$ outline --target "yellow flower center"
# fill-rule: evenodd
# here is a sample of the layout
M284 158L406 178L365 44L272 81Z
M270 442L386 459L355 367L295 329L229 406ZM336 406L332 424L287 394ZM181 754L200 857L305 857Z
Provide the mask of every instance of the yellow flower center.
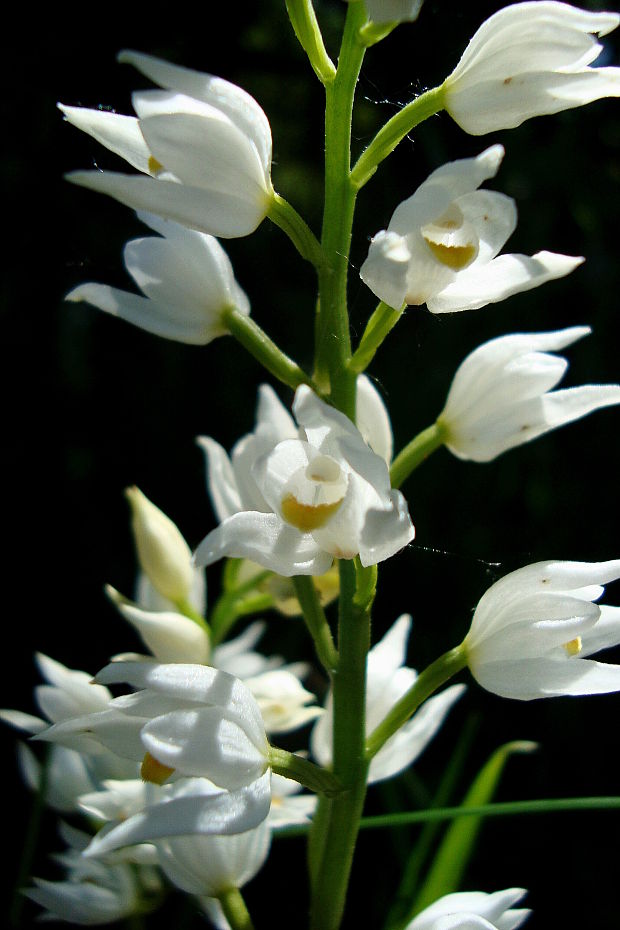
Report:
M563 645L569 656L574 656L579 654L582 650L582 640L580 636L577 637Z
M328 455L319 455L292 475L285 488L281 502L281 514L285 520L303 532L310 532L323 526L338 509L345 497L347 486L347 481L338 463Z
M159 785L163 785L174 772L176 770L161 763L148 752L146 752L141 765L140 773L143 781Z
M164 167L154 156L150 155L148 161L148 169L151 174L156 175L165 170Z
M465 219L461 211L456 204L452 204L442 216L423 227L421 231L424 240L434 256L439 262L453 270L458 271L463 269L472 263L478 254L478 240L474 229Z

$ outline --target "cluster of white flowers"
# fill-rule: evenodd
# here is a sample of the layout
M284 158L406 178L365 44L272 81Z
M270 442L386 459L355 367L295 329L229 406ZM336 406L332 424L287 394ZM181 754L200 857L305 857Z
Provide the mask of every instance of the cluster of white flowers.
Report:
M143 643L146 653L120 653L93 677L42 655L37 661L45 682L34 691L42 717L6 709L3 720L50 746L45 772L29 745L19 748L23 777L59 813L82 817L83 831L63 824L65 881L36 880L26 894L45 909L45 918L93 925L122 920L158 906L170 883L194 897L217 928L251 927L249 919L236 922L231 897L263 867L277 831L287 827L335 830L354 818L329 807L409 768L427 747L464 691L463 683L433 692L464 666L487 692L518 700L620 691L620 667L585 658L620 643L620 607L596 606L604 585L620 578L620 560L596 563L548 561L526 566L495 582L481 599L462 644L419 674L406 664L411 618L403 614L372 648L361 637L369 617L379 563L395 556L414 539L414 526L399 484L419 463L417 438L394 459L390 417L373 382L353 368L307 376L262 336L254 354L295 389L291 414L270 385L260 386L255 429L236 443L230 455L211 437L198 438L207 462L207 487L218 522L193 551L174 522L136 487L126 490L140 571L133 600L108 585L106 594ZM139 173L76 171L68 179L127 205L158 235L128 242L123 261L141 294L96 283L83 283L67 294L164 338L203 345L230 331L247 347L256 334L248 301L217 238L247 237L268 216L280 225L283 206L271 183L272 130L256 100L231 83L133 51L119 55L159 87L132 95L136 116L60 105L64 118L118 155ZM505 151L496 143L476 157L446 163L396 208L387 229L375 234L359 275L381 302L377 313L425 304L433 314L481 308L573 272L584 259L543 251L530 256L500 253L518 221L513 199L480 186L497 173ZM594 39L619 25L616 14L590 13L556 2L525 2L502 9L483 24L434 98L466 132L477 135L620 93L620 68L590 67L601 48ZM457 369L432 440L462 459L483 463L548 431L620 401L620 385L588 385L553 391L568 366L556 353L591 331L585 326L556 331L505 335L479 346ZM521 925L530 911L514 908L526 892L513 888L491 894L454 891L400 921L405 930L510 930ZM255 620L230 639L234 623L272 608L303 616L329 681L323 684L310 664L262 654L255 648L267 624ZM357 49L420 15L421 0L350 0L348 16L359 24ZM290 16L319 77L331 67L310 3ZM340 619L358 626L361 656L342 655L345 634L336 643L323 608L340 594ZM360 743L352 749L353 769L342 765L342 707L352 699ZM204 568L226 558L222 594L207 611ZM330 922L313 930L337 930L343 890L325 895L336 902ZM299 743L295 753L274 745L284 733ZM319 266L322 283L336 273L324 254ZM302 220L287 214L298 242ZM355 695L345 688L355 674L361 690ZM116 697L108 686L133 689ZM323 320L337 301L324 301Z

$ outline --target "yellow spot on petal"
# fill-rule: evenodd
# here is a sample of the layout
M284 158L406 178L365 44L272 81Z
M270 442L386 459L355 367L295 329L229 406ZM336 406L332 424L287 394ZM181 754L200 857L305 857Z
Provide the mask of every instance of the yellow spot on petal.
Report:
M148 169L150 173L155 175L159 173L164 170L164 166L156 159L151 155L148 160Z
M457 245L447 245L431 241L425 237L425 240L429 248L437 260L448 267L454 270L461 270L466 267L473 261L477 254L477 250L475 244L469 244L461 246Z
M168 779L174 773L175 769L161 763L148 752L144 756L141 766L140 774L143 781L161 785L165 783Z
M580 636L579 636L564 644L564 649L565 648L569 656L573 656L577 655L581 652L582 648L582 640Z
M283 498L281 506L283 519L303 532L310 532L323 526L341 505L342 499L330 504L320 504L315 506L302 504L293 496L289 494Z

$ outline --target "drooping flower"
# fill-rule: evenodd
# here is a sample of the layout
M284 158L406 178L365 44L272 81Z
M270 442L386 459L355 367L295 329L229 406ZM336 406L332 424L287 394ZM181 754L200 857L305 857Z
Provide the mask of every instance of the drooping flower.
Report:
M250 307L247 297L237 283L228 256L213 236L140 212L139 218L162 236L131 240L124 248L124 260L128 271L142 292L138 294L98 283L86 283L79 285L67 294L66 299L73 302L85 302L158 336L185 343L203 345L228 332L221 314L232 308L245 316L249 315Z
M482 687L500 696L523 700L564 695L581 695L606 693L620 690L620 667L584 658L620 642L620 608L596 605L592 602L602 596L604 584L620 578L620 560L598 563L562 562L539 562L512 572L491 586L478 603L470 629L462 645L472 674Z
M411 617L404 614L369 652L367 662L366 718L366 735L370 734L381 722L392 708L413 685L417 677L416 671L405 666L407 642L411 626ZM413 717L392 736L371 760L368 781L372 783L392 777L402 771L418 758L440 728L448 712L464 691L464 685L454 685L426 701ZM312 753L323 766L330 765L332 758L333 719L331 691L327 699L325 713L317 722L313 730L311 743Z
M109 683L129 683L139 691L113 699L104 711L63 721L38 735L38 739L77 747L85 739L99 744L121 757L141 761L142 778L161 785L172 776L178 781L146 807L94 838L88 854L99 855L120 847L164 837L202 833L235 833L254 828L268 815L270 803L270 750L260 709L248 688L239 680L222 671L201 665L165 664L144 660L112 663L99 672L98 681Z
M604 407L620 403L620 385L588 385L552 391L569 366L565 359L548 353L564 348L591 332L590 327L572 327L564 330L545 333L515 334L493 339L478 347L460 365L453 380L444 409L437 420L448 449L459 458L482 462L490 461L506 450L532 440L549 431Z
M480 308L569 273L584 259L548 252L539 252L532 256L513 254L497 255L517 225L516 205L511 198L497 192L477 189L485 180L495 176L504 154L503 146L494 145L475 158L450 162L435 170L414 194L397 207L386 230L382 230L372 239L368 256L360 269L360 276L376 296L392 307L399 308L405 303L413 305L425 304L432 313L443 313Z
M270 126L265 114L256 101L242 89L220 78L174 65L154 57L132 51L119 54L119 61L131 64L162 89L135 92L131 97L138 118L101 110L59 105L66 119L125 160L142 174L128 174L106 171L77 171L68 176L74 183L108 194L125 205L148 212L215 236L229 238L247 235L256 229L267 213L274 196L270 176L272 145Z
M457 66L444 83L445 109L466 132L477 135L515 127L531 117L548 114L583 105L604 97L620 97L620 67L589 67L602 50L594 35L605 36L618 26L620 19L617 13L585 11L560 2L524 2L506 6L484 22L472 38Z
M359 431L343 414L323 402L304 384L297 389L293 408L301 433L289 417L283 421L277 415L263 431L261 425L234 450L234 470L222 449L209 440L204 443L209 457L210 479L215 508L224 518L221 524L205 538L194 555L197 565L209 565L224 556L248 558L281 575L322 574L330 568L333 558L352 558L359 554L363 566L374 564L393 555L413 538L414 532L403 495L391 489L386 461L369 448Z
M530 909L515 909L511 906L520 901L527 892L520 888L512 888L493 893L475 892L458 892L443 896L421 912L406 926L404 930L515 930L530 916Z

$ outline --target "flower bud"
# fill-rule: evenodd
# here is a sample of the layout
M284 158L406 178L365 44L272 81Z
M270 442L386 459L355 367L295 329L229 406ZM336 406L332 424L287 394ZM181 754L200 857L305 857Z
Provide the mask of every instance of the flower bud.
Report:
M136 487L126 489L125 493L132 509L132 527L140 566L160 594L169 600L175 602L187 600L191 590L193 579L193 572L190 549L175 524Z

